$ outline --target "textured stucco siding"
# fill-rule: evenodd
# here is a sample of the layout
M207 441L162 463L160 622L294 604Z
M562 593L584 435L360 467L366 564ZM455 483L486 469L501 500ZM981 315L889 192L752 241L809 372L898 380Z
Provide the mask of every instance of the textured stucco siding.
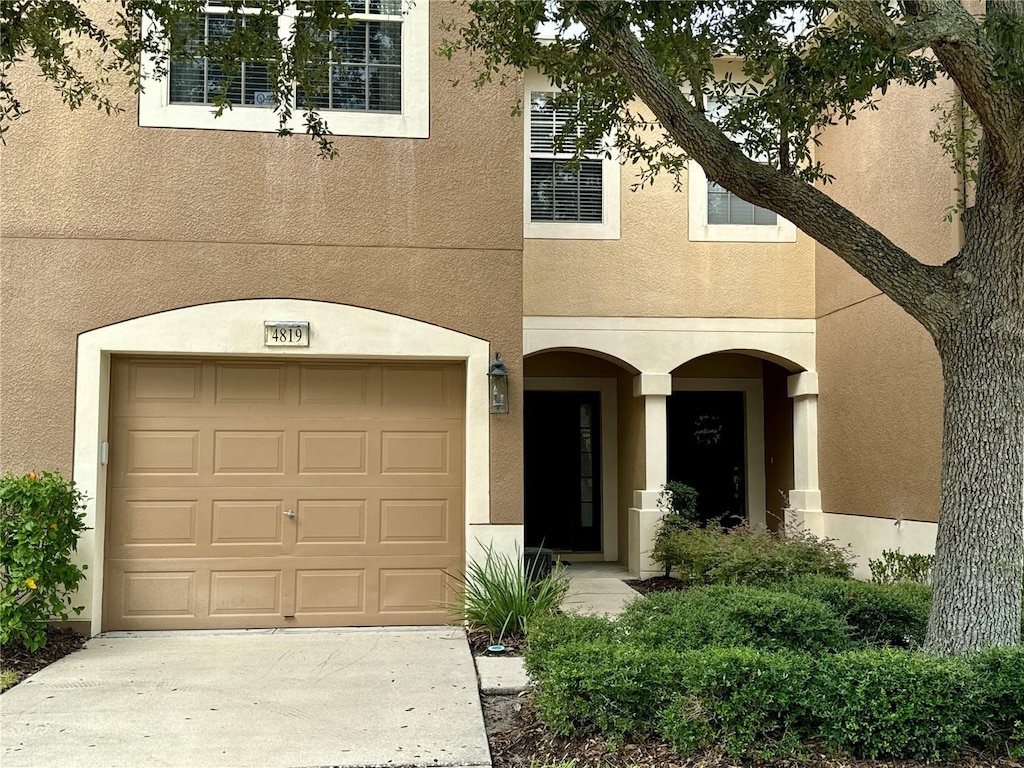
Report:
M795 243L690 242L688 238L688 208L686 188L676 191L668 178L659 179L653 187L631 192L635 166L622 166L621 240L583 240L531 239L524 241L524 315L659 317L740 317L809 318L814 316L814 242L800 232Z
M431 56L431 120L430 139L338 138L339 158L320 161L307 137L224 131L139 128L135 97L124 91L120 100L127 112L109 117L87 108L70 114L55 95L35 84L30 66L15 67L15 82L32 112L13 126L2 154L0 355L0 465L6 470L71 469L75 399L75 354L78 333L130 318L200 303L251 298L298 298L343 303L401 315L485 339L510 363L512 414L491 417L491 522L522 522L521 456L522 178L521 153L507 151L521 143L521 122L512 115L516 91L450 86L453 79L468 80L469 64ZM440 19L458 12L452 5L431 3L431 50L440 43Z
M938 357L927 331L827 249L817 245L816 263L817 327L817 365L820 379L819 416L819 467L824 511L829 512L933 522L937 516L941 449L942 388ZM938 265L955 255L959 241L958 224L944 221L945 209L955 201L956 180L947 160L928 135L937 118L929 109L952 94L947 85L926 89L893 88L881 99L879 111L864 113L852 125L830 128L817 154L836 181L824 189L921 261Z
M689 237L689 201L685 173L679 190L668 173L657 177L654 184L633 192L639 165L621 165L621 237L617 240L527 239L524 244L524 314L556 316L810 318L814 316L814 241L799 232L795 243L718 242L690 242ZM740 76L739 62L717 62L718 75ZM650 115L645 105L635 103L634 110Z

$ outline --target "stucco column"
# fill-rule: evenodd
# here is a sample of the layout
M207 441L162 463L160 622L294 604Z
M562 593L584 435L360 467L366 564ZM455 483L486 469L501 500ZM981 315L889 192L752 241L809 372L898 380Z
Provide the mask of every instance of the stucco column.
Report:
M642 373L634 378L634 396L644 397L644 445L645 449L644 488L633 490L633 506L628 511L628 522L629 528L627 562L630 573L639 578L645 578L660 573L661 569L650 558L657 526L662 514L657 504L662 487L667 480L667 398L672 390L672 379L670 373Z
M817 417L818 378L815 372L802 372L788 377L788 394L793 400L793 412L794 488L788 492L790 509L785 522L804 528L817 536L824 536L824 518L822 510L818 474L817 437L818 430Z

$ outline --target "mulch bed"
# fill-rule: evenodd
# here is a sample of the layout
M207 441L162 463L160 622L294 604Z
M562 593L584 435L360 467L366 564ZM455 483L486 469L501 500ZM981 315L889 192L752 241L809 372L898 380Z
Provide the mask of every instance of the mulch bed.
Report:
M63 657L80 649L84 644L85 638L70 629L53 627L47 627L47 642L43 647L35 651L28 651L20 642L12 641L0 647L0 666L5 670L12 670L18 674L18 682Z
M617 746L596 735L586 734L565 738L552 735L540 721L528 696L481 696L494 768L526 768L559 764L575 760L575 768L923 768L1024 768L1020 761L981 754L966 754L951 764L923 763L912 761L859 760L811 754L798 759L783 759L765 762L738 760L714 751L683 757L675 753L664 744L655 740L630 742Z
M500 644L505 646L505 650L501 652L492 652L488 650L489 646L496 643L493 639L491 634L484 630L473 630L468 633L468 638L473 656L522 656L522 652L525 646L525 640L521 637L509 637L502 640Z
M682 581L673 577L668 577L660 576L646 579L642 581L638 580L631 580L625 581L626 584L641 594L646 594L650 592L673 591L680 591L686 588Z

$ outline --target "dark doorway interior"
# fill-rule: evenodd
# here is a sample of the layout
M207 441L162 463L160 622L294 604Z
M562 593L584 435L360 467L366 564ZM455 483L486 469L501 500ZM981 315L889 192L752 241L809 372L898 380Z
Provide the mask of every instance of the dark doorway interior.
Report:
M698 513L703 522L731 526L747 521L746 494L744 397L743 392L694 391L676 391L668 399L668 478L691 486L698 491Z
M525 544L529 547L541 546L563 552L597 552L601 550L600 393L593 392L526 391L524 397Z

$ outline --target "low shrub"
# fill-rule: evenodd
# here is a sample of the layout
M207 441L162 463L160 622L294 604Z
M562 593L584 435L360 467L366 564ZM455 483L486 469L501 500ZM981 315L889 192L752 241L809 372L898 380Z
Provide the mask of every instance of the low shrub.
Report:
M763 650L782 650L830 652L849 647L847 625L825 604L793 594L752 587L717 586L698 588L682 592L652 592L628 605L619 621L624 638L647 647L666 647L678 650L697 649L711 646L726 647L748 646Z
M84 607L71 605L72 598L84 576L85 565L78 565L71 560L81 534L86 528L84 521L83 498L72 482L55 473L44 472L41 476L31 473L21 477L7 474L0 478L0 617L0 645L19 640L28 650L36 650L46 644L46 622L51 619L68 620L71 614L79 614Z
M800 577L787 585L787 589L800 596L825 603L850 626L851 638L858 647L883 647L918 648L923 643L927 626L931 602L931 588L926 584L910 582L879 584L824 576L811 575Z
M975 689L976 693L972 716L972 736L981 746L999 751L1016 758L1024 758L1024 648L996 648L971 656L969 662L976 679Z
M932 760L950 757L963 748L968 741L973 680L965 661L892 649L881 649L826 655L818 658L813 689L821 722L821 734L831 748L846 751L860 758L888 758Z
M671 546L672 533L701 526L701 521L697 510L698 492L690 486L680 482L670 481L662 486L662 490L658 501L658 507L664 513L658 526L653 549L653 560L664 564L666 577L670 577L671 565L671 557L663 557L666 546Z
M513 554L498 552L487 546L483 563L470 558L467 568L466 576L459 586L457 600L449 605L450 610L467 624L469 628L487 630L493 641L500 642L509 637L522 637L529 622L537 617L554 613L558 608L569 587L568 579L558 569L545 578L536 578L534 573L525 571L522 557L518 551Z
M883 550L881 559L869 559L868 563L873 583L887 584L903 582L929 583L930 574L935 561L935 555L911 554L905 554L897 550Z
M811 679L812 663L806 654L770 653L748 648L711 648L679 654L677 662L682 690L658 716L657 731L674 749L684 754L717 745L730 755L764 758L794 753L799 750L801 738L811 727L811 712L807 704L807 689Z
M617 624L607 618L572 614L538 616L527 625L526 637L527 643L524 653L524 666L531 679L539 679L546 674L549 664L549 657L556 650L572 644L600 641L611 644L617 641Z
M680 688L678 653L665 649L654 649L630 643L610 643L603 641L570 643L551 650L546 659L542 673L535 678L534 701L542 721L557 734L566 735L594 729L613 740L650 733L655 719Z
M790 531L784 534L740 528L726 530L715 528L694 528L666 529L655 544L651 557L689 586L727 584L757 586L769 586L784 583L807 573L849 578L851 571L848 553L829 540L819 539L806 532Z

